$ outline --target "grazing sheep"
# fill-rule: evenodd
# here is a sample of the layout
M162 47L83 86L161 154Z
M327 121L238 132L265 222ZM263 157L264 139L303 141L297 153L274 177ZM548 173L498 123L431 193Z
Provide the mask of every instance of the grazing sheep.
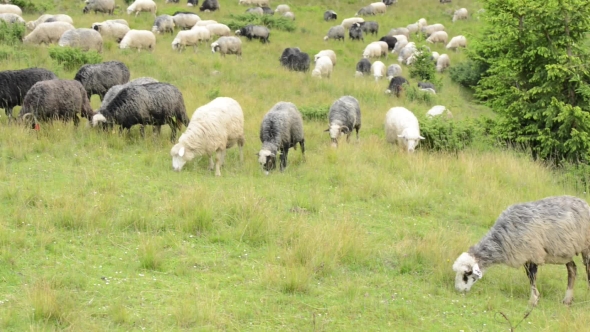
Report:
M421 28L427 25L427 20L423 18L422 18L418 20L417 23L421 31Z
M200 0L188 0L187 2L187 6L192 7L192 6L196 6L198 5L198 1Z
M436 63L439 57L440 56L438 52L435 51L430 54L432 54L431 56L431 60L435 63Z
M419 122L415 115L407 109L403 107L392 107L387 113L385 119L385 131L386 141L392 144L396 143L406 149L410 153L414 152L421 140L426 139L420 135Z
M328 32L326 36L324 37L324 41L326 41L329 39L335 39L344 41L345 37L345 28L341 25L336 25L338 26L331 27Z
M539 265L548 264L565 264L568 274L568 281L567 288L563 303L569 306L572 302L577 269L572 257L581 253L588 277L590 283L590 207L587 202L579 198L571 196L554 196L535 201L511 205L499 215L495 223L485 236L475 245L469 248L468 252L462 253L453 264L453 269L456 273L455 284L456 291L467 292L477 280L481 279L486 269L495 264L503 264L516 268L523 265L530 281L531 289L530 304L536 307L540 294L536 286L536 276Z
M74 30L75 28L72 24L65 22L58 21L56 22L48 22L39 24L34 30L23 39L23 44L31 44L36 45L57 43L63 34L64 33L69 30Z
M450 42L446 45L446 49L452 50L456 50L455 51L460 47L461 47L465 48L466 46L467 41L465 36L461 35L459 35L454 37L453 37Z
M57 79L57 76L52 72L46 69L40 68L26 68L28 69L0 71L0 108L4 108L6 114L10 122L13 117L13 109L15 106L22 105L23 99L25 95L34 84L40 81Z
M420 28L418 23L414 23L406 26L406 29L408 29L409 33L415 34L419 32Z
M386 73L386 68L384 63L380 61L376 61L372 64L371 69L371 71L374 77L376 82L380 80Z
M94 50L98 52L102 52L103 40L101 34L97 31L92 29L84 28L79 29L71 30L64 32L58 42L58 45L64 47L66 46L71 47L78 48L84 51Z
M152 52L155 50L156 41L156 37L151 31L145 30L130 30L123 38L119 45L119 49L136 48L139 53L142 49L146 49Z
M393 64L387 67L386 75L389 81L390 80L391 81L394 77L399 76L402 74L402 68L400 65L396 64Z
M292 146L295 150L298 143L301 148L303 158L305 159L305 142L303 128L303 120L301 114L293 103L287 102L277 102L263 118L260 130L260 139L262 143L261 149L257 154L259 163L267 176L270 170L276 169L276 154L280 151L280 167L281 173L287 166L287 161L288 151Z
M63 14L51 15L53 14L42 14L37 20L28 22L26 23L26 27L29 31L33 30L39 25L46 22L48 23L53 22L65 22L70 24L73 25L73 21L71 17L67 15Z
M313 78L314 77L320 78L325 77L330 78L331 74L333 70L333 64L331 59L327 56L320 56L315 62L316 64L314 69L311 74Z
M83 9L83 13L85 14L93 10L95 14L98 12L106 13L112 15L114 11L115 7L115 0L86 0L86 5Z
M359 24L362 31L367 34L374 34L374 35L378 34L379 26L380 25L376 22L374 21L368 21L364 22L357 23L355 24Z
M124 84L128 82L130 77L130 71L124 63L116 61L109 61L98 64L87 64L82 66L76 74L74 79L80 82L84 87L89 100L93 94L98 94L101 100L110 88L115 85Z
M437 105L433 107L428 111L427 111L426 115L428 118L432 118L446 113L446 117L448 118L452 118L453 115L452 114L445 106L439 105Z
M255 5L261 7L268 7L270 2L270 0L239 0L239 4L242 5Z
M175 25L173 17L169 15L161 15L156 17L152 27L152 32L155 33L163 33L170 32L170 34L173 34Z
M169 125L171 129L171 141L175 141L176 131L181 129L183 124L187 127L189 122L186 112L184 101L182 94L176 87L170 84L157 82L139 85L129 85L122 89L100 113L95 114L92 118L92 125L96 126L100 124L107 125L119 124L121 130L128 129L137 124L142 125L141 130L142 137L144 135L143 126L148 125L156 126L156 128L165 124Z
M429 82L418 82L417 85L420 89L431 89L435 91L436 91L435 85Z
M40 121L45 122L50 122L53 120L59 120L66 121L73 120L75 127L79 124L78 112L83 117L91 119L94 114L87 96L83 87L78 81L72 80L53 79L36 82L26 94L23 100L23 105L19 114L19 118L26 121L30 114L35 125Z
M364 58L360 60L359 60L356 65L356 71L355 76L358 77L365 75L367 75L371 72L371 68L372 64L371 63L368 59Z
M20 16L16 14L10 13L1 13L0 16L0 21L3 21L7 23L8 24L14 24L16 23L21 24L25 24L25 20Z
M216 24L210 24L205 26L210 32L211 36L215 35L220 36L229 36L231 35L231 31L229 27L227 25L219 23L214 23Z
M356 16L368 16L373 15L373 17L376 13L375 9L373 6L369 5L360 9L355 15Z
M391 53L399 52L402 49L406 46L409 42L406 36L402 35L395 35L391 37L393 37L397 39L397 43L395 44L394 48Z
M258 39L263 43L268 43L269 41L270 30L264 26L254 25L248 25L236 31L236 35L246 36L249 39L247 40Z
M362 31L360 23L355 23L350 27L349 32L349 36L350 40L360 40L364 42L363 29Z
M210 41L210 34L209 30L204 27L194 27L193 29L185 31L179 31L172 43L172 49L180 52L188 46L193 46L193 51L196 52L196 48L199 42L206 41Z
M124 84L120 84L112 86L107 92L102 99L101 105L97 112L98 113L102 113L102 112L116 96L120 91L129 86L147 84L152 83L156 83L159 81L150 77L141 77L128 82Z
M381 41L386 42L388 45L388 49L389 51L393 51L397 42L397 38L390 36L384 36L379 39L379 41Z
M348 30L354 23L364 22L364 19L359 17L351 17L353 18L348 18L343 20L341 24L344 28Z
M335 148L338 147L338 140L341 135L346 135L346 141L348 142L353 130L356 130L356 134L357 142L359 139L359 132L361 125L361 112L359 103L357 99L351 96L343 96L337 100L331 105L328 116L329 124L329 128L324 131L329 133L332 142L331 146Z
M386 6L390 6L397 3L397 0L384 0L382 1Z
M398 58L398 62L404 64L408 64L408 60L417 50L416 46L414 42L409 42L404 48L400 50Z
M10 4L0 4L0 14L15 14L19 16L22 16L22 12L21 8L16 5Z
M156 16L157 6L155 2L151 0L135 0L127 9L127 14L129 15L135 12L135 16L137 17L140 12L149 12L153 14L155 18Z
M454 13L453 17L452 22L454 22L458 20L463 20L468 18L468 10L465 8L461 8L457 10Z
M390 81L388 88L385 92L386 94L390 94L392 93L396 95L396 97L399 97L403 89L403 85L405 84L409 84L409 82L404 77L400 76L394 76Z
M282 14L286 13L291 11L290 7L286 4L281 4L276 7L275 12Z
M245 12L249 14L258 15L260 16L264 15L264 12L261 7L254 7L252 8L248 8Z
M441 24L432 24L434 25L430 25L422 27L421 31L426 37L430 37L429 36L437 31L445 31L445 27Z
M437 60L436 64L436 68L437 72L441 73L442 72L448 67L450 66L450 59L447 54L441 54Z
M334 51L332 50L323 50L317 53L314 57L314 62L318 62L316 61L322 56L328 56L331 60L334 67L336 64L336 55Z
M444 31L437 31L432 34L426 39L426 42L431 43L441 43L446 44L448 39L448 34Z
M387 35L390 36L394 36L401 35L405 36L409 41L410 36L410 32L407 28L403 27L399 27L401 28L395 28L390 30Z
M325 21L336 20L337 18L337 13L332 10L326 10L328 11L324 12L324 19Z
M293 20L295 20L295 14L292 12L286 12L282 14L283 17Z
M270 16L274 15L274 10L273 10L270 8L266 6L262 6L264 7L261 7L263 11L263 14L266 15L270 15Z
M184 30L193 28L201 19L199 16L193 13L187 13L183 12L179 13L177 12L172 16L175 26L179 28Z
M200 8L198 9L202 12L209 12L219 10L220 8L219 4L217 0L204 0Z
M383 14L386 13L386 5L382 2L373 2L375 3L371 3L370 6L373 7L374 11L377 15L377 13Z
M242 45L241 41L238 37L232 36L226 36L218 38L218 40L211 44L212 53L216 53L218 50L222 57L225 57L226 54L236 54L237 57L241 58L242 54Z
M118 22L107 21L100 23L94 23L91 28L99 32L103 38L113 38L119 43L124 37L130 30L129 25Z
M382 51L381 45L373 43L369 43L365 48L363 52L363 58L381 57Z
M217 24L218 22L214 20L200 20L202 21L198 21L193 28L195 28L195 26L201 26L205 27L205 26L213 24Z
M281 57L279 59L281 65L291 70L295 71L308 72L310 65L310 58L308 54L304 52L301 52L299 48L286 48L282 53Z
M210 160L209 171L215 167L215 176L221 176L220 168L223 164L225 159L226 150L237 144L239 148L240 157L240 162L243 162L243 147L245 142L244 131L244 118L242 108L236 100L226 97L218 97L209 103L200 107L194 112L185 132L181 136L177 144L171 149L172 163L174 171L181 171L185 163L193 159L197 156L208 155ZM215 165L213 162L213 156L215 154L216 158Z

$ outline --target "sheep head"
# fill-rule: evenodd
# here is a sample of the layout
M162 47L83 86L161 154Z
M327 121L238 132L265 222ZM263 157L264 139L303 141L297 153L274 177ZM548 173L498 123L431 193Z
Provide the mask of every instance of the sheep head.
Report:
M194 158L194 154L186 149L183 143L179 143L174 145L170 153L172 157L172 162L173 170L177 172L181 171L186 162L191 160Z
M266 149L261 149L257 154L259 163L262 167L265 172L266 175L268 175L270 170L272 170L276 168L276 153L272 152L271 151Z
M456 290L460 292L468 292L473 285L476 281L482 278L483 272L480 268L475 257L468 253L463 252L456 260L453 265L453 270L456 272L455 285Z

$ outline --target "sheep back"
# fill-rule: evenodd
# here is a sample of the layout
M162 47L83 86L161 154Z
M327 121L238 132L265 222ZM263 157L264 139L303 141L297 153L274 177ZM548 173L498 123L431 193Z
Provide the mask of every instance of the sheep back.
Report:
M36 45L43 44L48 44L57 43L63 34L64 33L69 30L74 30L75 28L72 24L65 22L58 21L54 22L47 22L39 24L34 30L23 39L23 44L32 44Z
M294 147L296 143L304 141L303 124L303 120L301 114L293 103L287 102L278 102L265 115L261 124L259 136L264 148L276 154L279 148L285 147L289 148Z
M103 40L101 34L97 31L93 29L83 28L79 28L81 29L69 30L63 33L58 42L58 45L63 47L64 46L79 48L84 51L93 50L98 52L102 52Z
M16 106L21 105L26 94L34 84L40 81L57 79L57 76L52 72L46 69L40 68L28 68L28 69L0 71L0 108L4 108L7 116L12 117L12 109Z
M128 82L130 77L130 71L124 63L116 61L109 61L98 64L87 64L81 67L76 74L74 79L81 82L87 92L89 100L93 94L97 94L100 96L101 100L110 88L115 85L124 84Z

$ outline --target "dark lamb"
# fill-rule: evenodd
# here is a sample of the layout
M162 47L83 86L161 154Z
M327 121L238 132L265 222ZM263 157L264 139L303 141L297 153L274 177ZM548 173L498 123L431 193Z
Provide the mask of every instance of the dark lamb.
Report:
M299 48L288 48L283 51L280 59L281 65L291 70L295 71L308 72L310 65L310 58L308 54L300 51Z
M217 0L205 0L199 9L201 11L215 11L221 9Z
M0 71L0 108L4 108L10 122L13 118L13 109L15 106L22 105L25 95L34 84L40 81L57 79L57 76L52 72L42 68L28 68L28 69Z
M78 112L83 117L91 119L94 114L84 88L77 80L67 80L56 79L37 82L29 91L24 98L22 108L19 114L19 118L26 121L31 116L34 124L41 122L49 122L55 120L61 120L65 122L73 120L75 127L79 124Z
M324 13L324 19L325 21L336 20L337 18L337 12L336 14L333 10L329 10Z
M90 99L93 94L98 94L101 100L110 88L115 85L124 84L128 82L130 77L130 71L124 63L116 61L110 61L97 64L87 64L81 67L76 74L74 79L81 82L87 92L88 99Z
M399 97L402 90L404 84L409 84L407 80L401 76L397 76L392 78L389 84L388 89L398 97Z
M379 41L383 41L387 43L389 51L391 51L394 49L397 42L397 38L390 36L383 36L385 37L381 37Z
M356 71L362 73L363 75L367 75L370 74L371 67L371 63L368 59L364 58L363 57L356 65Z
M359 40L364 41L363 31L360 24L358 23L354 23L351 27L349 31L349 38L352 40Z
M182 125L188 126L189 119L186 113L185 104L182 94L175 86L165 83L148 83L150 84L128 86L121 90L112 101L93 118L93 126L102 121L108 125L114 124L118 124L121 129L128 129L137 124L142 125L141 132L143 136L143 126L147 125L151 125L155 126L155 131L159 132L159 127L166 124L170 125L171 131L171 141L174 141L176 137L176 131L182 129Z

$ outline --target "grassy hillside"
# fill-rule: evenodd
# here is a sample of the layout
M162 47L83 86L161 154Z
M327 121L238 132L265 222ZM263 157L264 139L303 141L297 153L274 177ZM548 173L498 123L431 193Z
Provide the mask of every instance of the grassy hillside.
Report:
M0 329L6 331L46 331L67 329L74 331L152 331L203 330L276 331L495 331L509 328L498 312L502 312L516 323L528 310L529 285L524 271L503 266L492 267L467 295L456 294L451 266L456 257L482 237L507 205L554 195L571 194L586 198L586 193L576 192L563 175L555 173L519 154L482 146L455 154L417 152L411 156L385 143L382 126L385 113L393 106L403 106L421 115L431 106L383 95L387 81L375 82L372 78L354 79L354 68L367 42L323 42L323 36L334 23L321 20L325 9L338 11L339 22L370 2L287 1L297 16L295 33L272 31L269 45L244 41L242 60L212 54L208 45L179 54L171 50L172 35L159 36L155 53L122 51L108 41L102 59L124 61L134 77L151 76L180 87L189 113L218 95L235 98L244 109L246 124L245 162L239 163L237 149L230 149L220 179L207 170L207 158L192 161L179 173L172 172L168 127L161 136L141 138L137 127L124 137L70 124L42 125L39 132L8 124L3 113L0 119ZM331 149L325 121L305 121L306 162L299 151L291 151L287 171L264 176L253 155L259 150L258 130L262 117L277 101L291 101L301 108L328 106L336 99L349 93L360 101L363 120L360 140ZM538 276L541 303L516 330L531 331L587 330L587 306L590 299L580 259L574 306L561 305L566 286L565 266L541 266ZM474 13L481 7L477 2L461 0L443 6L434 0L402 0L385 15L374 18L381 24L381 35L422 18L445 24L450 37L461 33L470 38L480 25L475 18L452 24L450 11L464 6ZM312 55L323 49L333 49L339 57L332 79L315 80L309 74L284 71L277 62L283 48L297 46ZM489 110L472 102L469 92L455 85L443 74L444 87L432 103L446 105L458 119L491 114ZM65 71L49 58L47 47L18 47L19 56L0 60L0 70L38 66L54 70L62 78L73 78L76 71ZM53 11L71 14L77 27L86 27L110 17L81 13L81 1L55 1ZM247 8L221 0L222 12L202 13L201 18L228 22L230 14L240 14ZM115 16L127 18L132 28L150 29L154 18L145 13L135 18L119 10ZM159 13L170 13L187 7L159 2ZM452 63L461 62L465 56L462 52L450 54ZM397 64L397 55L383 62ZM93 107L99 108L97 96L92 99ZM443 45L432 49L444 53ZM38 15L24 15L28 21Z

